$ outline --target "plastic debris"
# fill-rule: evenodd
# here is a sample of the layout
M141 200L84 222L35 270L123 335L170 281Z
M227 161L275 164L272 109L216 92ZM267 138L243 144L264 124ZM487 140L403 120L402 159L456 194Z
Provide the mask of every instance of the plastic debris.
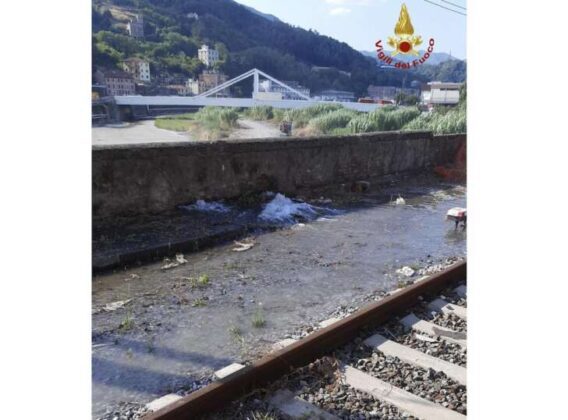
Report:
M103 308L104 311L109 312L114 311L123 307L131 301L133 299L129 299L127 300L117 301L106 304Z
M181 253L177 253L179 254L176 254L176 261L180 264L184 264L188 262L184 257L185 256Z
M410 267L406 266L396 270L397 275L398 274L403 275L407 277L411 277L415 274L415 270Z
M467 210L464 208L459 207L455 207L450 209L449 209L446 215L446 220L453 221L455 224L455 229L457 229L459 224L460 223L461 223L464 230L465 230L467 222Z
M405 205L406 203L405 199L399 194L396 200L392 200L392 195L391 198L391 204L394 205Z
M164 260L164 264L161 268L162 270L166 270L174 268L179 266L180 264L169 259L170 258L165 258Z
M247 251L253 247L254 247L255 243L255 242L253 238L248 238L242 241L234 241L234 245L235 243L236 247L232 248L232 251L239 252Z

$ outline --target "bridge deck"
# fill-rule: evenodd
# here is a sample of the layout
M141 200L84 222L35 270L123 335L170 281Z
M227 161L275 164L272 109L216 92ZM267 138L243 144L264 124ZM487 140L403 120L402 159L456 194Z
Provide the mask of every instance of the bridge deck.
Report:
M299 109L320 104L339 104L349 109L364 112L371 112L382 105L377 104L373 104L353 102L310 101L304 100L279 100L271 101L248 98L223 98L201 97L171 96L114 96L117 105L122 106L205 106L236 107L248 108L256 106L271 106L275 108L292 109Z

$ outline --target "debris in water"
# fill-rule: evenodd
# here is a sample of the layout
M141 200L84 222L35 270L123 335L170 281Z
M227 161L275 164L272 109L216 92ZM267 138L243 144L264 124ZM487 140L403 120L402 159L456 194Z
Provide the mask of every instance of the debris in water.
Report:
M113 345L113 343L101 343L99 344L94 344L92 345L92 349L102 348L103 347L107 347Z
M462 223L462 226L464 230L465 230L467 222L467 211L465 208L457 207L456 207L449 209L446 215L446 220L450 220L455 222L455 229L457 230L459 223Z
M113 302L106 304L103 308L103 310L109 312L114 311L123 307L131 301L133 299L127 299L129 300L125 300Z
M398 198L393 202L391 201L392 204L397 205L405 205L406 203L406 202L403 197L399 194Z
M175 262L167 258L164 259L164 264L161 268L162 270L166 270L174 268L179 266L181 264L177 262Z
M232 248L232 251L241 252L246 251L252 248L255 244L256 243L253 238L247 238L242 241L234 241L235 245L237 245L236 247Z
M410 267L406 266L403 267L397 270L396 271L397 274L403 275L407 277L411 277L415 274L415 270Z
M184 264L188 262L184 257L185 256L181 253L177 253L179 254L176 254L176 261L180 264Z

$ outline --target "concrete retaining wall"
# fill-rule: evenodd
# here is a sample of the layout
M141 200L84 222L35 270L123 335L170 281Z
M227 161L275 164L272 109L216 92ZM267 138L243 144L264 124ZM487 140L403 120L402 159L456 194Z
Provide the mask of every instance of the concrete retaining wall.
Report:
M270 190L293 194L303 188L374 178L389 174L421 170L434 165L452 162L458 149L466 140L466 135L433 136L430 132L390 132L355 135L306 138L285 138L156 144L93 147L93 216L104 216L152 213L170 209L179 204L187 203L199 198L208 199L231 198L250 191Z

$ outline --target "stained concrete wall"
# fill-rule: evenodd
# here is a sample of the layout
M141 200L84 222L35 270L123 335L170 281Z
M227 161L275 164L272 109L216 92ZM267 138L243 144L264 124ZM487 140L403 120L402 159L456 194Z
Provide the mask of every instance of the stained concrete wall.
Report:
M389 132L354 135L305 138L281 138L267 139L105 146L93 146L93 216L104 216L152 213L171 209L176 205L190 202L196 199L215 199L235 197L250 191L271 190L294 195L299 189L373 178L389 174L421 170L436 165L453 161L457 150L467 140L465 135L434 136L429 132Z

